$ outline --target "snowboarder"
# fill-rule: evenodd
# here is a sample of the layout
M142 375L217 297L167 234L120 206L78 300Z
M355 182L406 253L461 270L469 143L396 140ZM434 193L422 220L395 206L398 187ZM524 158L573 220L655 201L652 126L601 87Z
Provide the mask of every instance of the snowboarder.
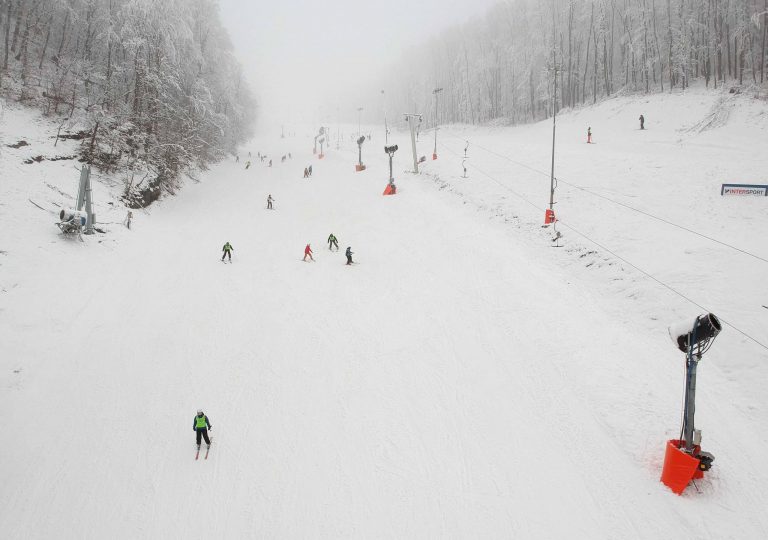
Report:
M314 261L310 244L307 244L304 251L304 256L303 261L307 261L306 260L308 256L314 263Z
M305 167L304 172L304 178L308 178L309 176L308 168Z
M347 260L346 265L352 265L353 263L352 257L353 253L351 250L351 247L347 247L345 253Z
M332 232L329 236L327 241L329 245L329 250L333 250L332 249L334 246L338 252L339 248L337 239L333 233Z
M272 198L271 194L268 195L267 204L267 209L273 209L273 207L272 203L274 199Z
M309 165L308 170L309 177L312 177L313 170L312 165Z
M229 258L230 264L232 260L231 257L231 253L233 249L232 245L228 242L227 241L223 247L223 254L221 259L223 262L228 255Z
M251 166L251 162L249 159L246 163L245 169L247 170Z
M591 127L588 127L587 134L587 143L590 144L592 143L592 136Z
M206 416L202 410L198 410L197 414L193 420L193 429L196 433L196 443L199 449L202 437L204 440L209 448L211 444L208 434L208 429L212 430L212 427L207 416Z
M640 129L643 130L644 130L644 116L641 114L639 118L640 124Z

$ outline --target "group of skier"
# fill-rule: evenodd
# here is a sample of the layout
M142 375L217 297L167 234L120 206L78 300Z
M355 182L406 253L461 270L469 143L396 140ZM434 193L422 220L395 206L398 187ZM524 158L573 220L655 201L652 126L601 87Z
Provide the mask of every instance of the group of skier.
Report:
M587 144L591 144L593 143L592 138L592 134L591 127L590 125L587 129ZM640 114L639 118L640 126L639 130L645 130L644 123L645 125L645 119L643 114Z
M223 253L221 259L222 262L226 262L225 259L228 259L231 264L232 260L232 253L234 249L230 242L227 241L222 248ZM338 240L332 232L327 239L329 251L338 251L339 249ZM305 247L303 261L307 262L307 257L314 263L313 252L309 243ZM345 255L347 260L346 265L350 265L354 264L352 257L353 253L351 250L351 246L348 246L345 251ZM272 209L271 202L273 200L269 194L268 203L268 208Z

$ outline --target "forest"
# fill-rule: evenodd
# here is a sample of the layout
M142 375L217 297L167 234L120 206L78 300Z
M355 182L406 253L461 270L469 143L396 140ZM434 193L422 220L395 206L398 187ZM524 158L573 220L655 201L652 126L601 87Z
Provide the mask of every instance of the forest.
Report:
M108 173L122 172L126 199L132 206L145 205L158 197L163 190L173 190L182 173L202 169L235 149L236 145L250 136L256 104L236 62L227 32L221 24L216 0L0 0L0 96L37 107L59 123L60 131L82 140L82 159Z
M547 118L556 109L594 103L604 97L628 92L645 93L681 90L699 79L710 88L759 86L766 82L768 0L509 0L496 4L488 13L444 32L405 54L368 95L383 95L365 104L378 112L384 107L390 116L408 111L423 113L426 124L458 122L472 124L496 121L515 124ZM436 114L434 90L440 89L438 110Z

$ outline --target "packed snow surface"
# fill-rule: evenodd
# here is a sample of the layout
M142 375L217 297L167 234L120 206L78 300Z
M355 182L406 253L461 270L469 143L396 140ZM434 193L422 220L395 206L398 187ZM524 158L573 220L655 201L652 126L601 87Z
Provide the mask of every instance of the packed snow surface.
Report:
M767 184L768 107L744 97L694 90L685 94L619 98L559 116L556 202L561 240L552 242L553 229L541 229L549 192L550 121L516 128L452 126L438 132L438 161L431 161L433 133L421 133L418 152L428 157L419 176L412 175L407 134L394 132L397 196L382 197L389 172L380 127L362 147L367 170L355 173L357 128L345 127L339 150L334 130L324 160L313 156L309 127L281 140L279 129L241 149L240 159L218 164L178 193L135 215L131 231L123 227L118 183L102 176L94 192L102 234L65 239L54 225L59 204L71 206L78 174L74 160L22 163L31 156L72 154L72 140L52 147L52 126L32 113L6 105L0 131L0 398L4 437L0 473L0 532L6 538L767 538L768 474L766 469L768 344L768 198L720 197L721 182ZM729 322L700 365L696 425L704 430L703 448L717 456L712 471L679 497L659 482L665 440L678 436L684 360L666 335L668 324L700 314L704 307ZM192 417L201 406L213 423L209 460L196 460ZM235 247L232 265L218 260L226 240ZM330 252L324 242L331 232L340 239L340 252ZM461 178L465 139L470 141L467 179ZM313 247L315 262L301 261L306 243ZM273 158L272 169L256 159L257 150ZM344 265L348 245L358 265ZM312 163L313 178L302 179L303 168ZM588 125L597 144L584 144ZM268 193L275 198L275 210L265 209ZM636 129L642 112L647 130Z

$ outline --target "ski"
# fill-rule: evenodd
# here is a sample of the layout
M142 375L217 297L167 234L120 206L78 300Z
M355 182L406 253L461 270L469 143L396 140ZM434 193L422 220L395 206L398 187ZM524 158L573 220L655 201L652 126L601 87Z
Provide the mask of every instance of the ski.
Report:
M204 458L206 461L208 458L208 457L210 449L210 443L207 447L206 452Z
M198 444L196 453L195 458L195 460L198 460L200 452L200 444L199 446Z

